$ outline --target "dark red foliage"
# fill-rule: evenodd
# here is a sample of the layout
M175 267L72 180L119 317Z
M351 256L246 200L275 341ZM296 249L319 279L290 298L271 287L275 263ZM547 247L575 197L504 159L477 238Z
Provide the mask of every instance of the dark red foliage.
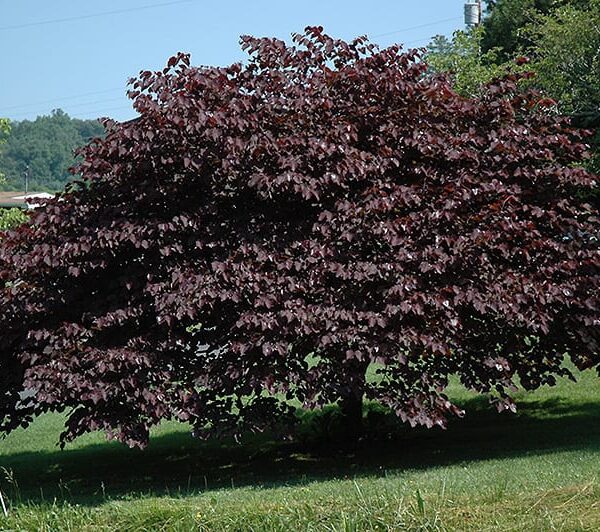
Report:
M150 427L166 417L190 421L198 433L259 429L289 412L288 400L297 399L308 408L365 397L387 405L411 425L444 426L447 414L462 414L442 393L454 374L469 388L490 396L499 409L515 409L509 395L517 383L530 390L561 376L566 352L579 368L599 366L599 213L583 199L599 180L576 164L586 157L585 139L531 93L521 93L515 76L494 82L480 99L466 99L453 93L445 79L428 77L418 51L403 52L396 45L381 51L361 37L350 43L331 39L318 28L310 28L290 46L275 39L242 38L242 47L250 53L249 64L218 68L192 68L187 55L178 54L162 72L143 72L131 84L130 95L141 118L127 123L107 123L108 135L82 150L81 181L34 214L30 223L5 237L0 245L0 327L0 428L9 431L42 412L67 409L69 416L63 442L98 428L130 445L145 445ZM377 379L364 378L369 365L377 370Z

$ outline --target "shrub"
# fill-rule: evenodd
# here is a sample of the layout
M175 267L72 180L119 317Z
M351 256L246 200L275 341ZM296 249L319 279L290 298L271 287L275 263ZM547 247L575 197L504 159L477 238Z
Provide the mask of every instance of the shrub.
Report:
M13 228L21 224L27 219L27 215L21 209L15 208L9 209L0 209L0 231L5 231Z

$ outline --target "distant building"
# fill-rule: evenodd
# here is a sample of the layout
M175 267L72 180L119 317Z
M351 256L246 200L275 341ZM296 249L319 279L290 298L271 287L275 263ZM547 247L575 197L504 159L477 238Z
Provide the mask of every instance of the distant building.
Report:
M40 205L40 200L52 199L55 195L43 192L30 192L25 195L21 192L0 192L0 208L10 208L33 209Z

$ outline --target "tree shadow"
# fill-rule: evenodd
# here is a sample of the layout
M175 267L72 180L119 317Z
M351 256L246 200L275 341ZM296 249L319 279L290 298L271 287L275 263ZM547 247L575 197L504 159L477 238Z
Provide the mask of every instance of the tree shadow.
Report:
M600 402L575 403L559 399L527 402L519 406L519 414L499 414L489 409L484 399L477 398L463 403L469 413L465 419L453 421L447 430L412 429L399 423L395 417L379 408L369 408L366 420L367 429L364 439L351 445L340 440L336 424L337 412L335 408L319 413L307 413L303 416L294 441L276 440L272 434L249 435L241 445L231 441L197 441L189 433L177 432L155 437L146 451L132 450L115 443L94 444L79 449L39 453L20 453L2 457L2 466L11 473L16 482L8 482L0 477L0 488L18 502L65 500L87 505L98 505L108 498L117 498L136 493L177 495L227 487L278 485L289 485L313 480L375 475L495 458L504 458L564 450L600 450Z

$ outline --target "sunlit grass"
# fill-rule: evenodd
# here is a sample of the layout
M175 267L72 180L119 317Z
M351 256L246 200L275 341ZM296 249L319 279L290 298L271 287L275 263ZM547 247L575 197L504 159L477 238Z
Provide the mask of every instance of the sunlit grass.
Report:
M355 448L339 447L318 439L327 433L327 416L305 416L297 442L279 442L266 435L250 438L243 444L193 441L186 427L168 423L157 429L150 447L142 453L104 442L103 435L86 435L61 452L54 446L62 427L61 416L45 415L26 431L18 431L0 443L0 463L12 477L8 482L0 470L0 488L9 501L9 518L0 518L0 529L17 530L413 530L600 530L600 379L592 372L581 375L577 384L562 379L557 386L518 395L518 415L496 413L454 383L450 393L469 411L466 419L453 421L447 431L410 430L396 426L376 409L371 410L367 424L373 434Z

